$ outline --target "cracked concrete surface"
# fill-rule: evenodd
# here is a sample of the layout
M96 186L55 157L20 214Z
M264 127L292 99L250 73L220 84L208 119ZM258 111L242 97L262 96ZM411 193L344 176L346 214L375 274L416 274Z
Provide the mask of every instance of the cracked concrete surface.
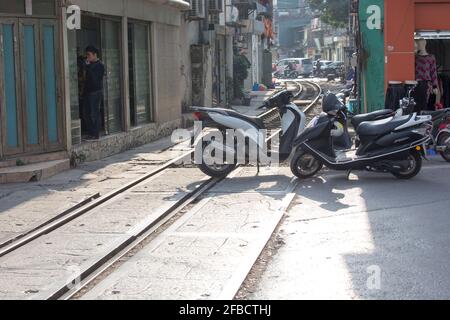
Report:
M163 173L152 178L153 184L149 181L132 189L105 203L52 232L0 258L0 299L41 299L50 296L56 289L64 287L80 270L86 269L92 265L130 237L137 228L157 218L177 201L207 178L197 169L169 169Z
M232 299L237 290L283 215L279 212L288 191L293 187L294 183L286 168L277 170L264 169L260 176L255 176L256 168L244 168L209 191L202 201L159 236L148 246L144 248L88 292L82 299Z
M185 153L183 144L174 146L168 137L153 143L105 159L84 164L76 168L59 174L47 180L33 183L0 185L0 244L38 226L47 220L61 213L89 197L99 193L103 195L128 183L149 172L157 167L156 163L164 163ZM139 160L152 161L150 165Z

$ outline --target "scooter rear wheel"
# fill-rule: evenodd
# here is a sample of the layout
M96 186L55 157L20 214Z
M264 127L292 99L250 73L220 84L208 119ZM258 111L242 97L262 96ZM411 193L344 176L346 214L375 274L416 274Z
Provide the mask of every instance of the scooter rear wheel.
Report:
M393 175L399 179L406 180L411 179L418 175L418 174L421 170L422 166L422 157L420 153L416 151L414 151L409 154L408 158L409 164L408 168L403 171L397 172L392 172Z
M444 160L445 160L448 162L450 162L450 134L446 132L443 132L439 137L438 141L438 145L441 146L445 146L447 147L446 151L441 151L440 153Z
M291 162L291 169L292 173L300 179L305 179L309 178L313 176L323 168L323 163L316 159L315 159L313 155L303 150L298 150L294 156Z
M198 165L198 167L202 172L211 177L216 178L220 178L226 176L230 173L235 169L237 165L235 164L218 164L212 163L214 164L208 164L208 162L212 162L213 161L208 161L205 157L205 148L212 142L203 142L202 149L202 163ZM216 154L210 154L213 158Z

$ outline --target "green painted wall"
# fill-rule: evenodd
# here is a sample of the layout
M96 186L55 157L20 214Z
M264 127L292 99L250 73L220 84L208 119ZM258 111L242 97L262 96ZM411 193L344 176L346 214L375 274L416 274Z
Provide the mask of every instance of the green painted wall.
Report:
M360 85L361 107L361 111L364 112L366 107L368 112L384 109L385 98L384 85L385 52L384 47L384 0L360 0L359 14L362 46L361 59L363 66L362 71L360 74ZM379 6L381 10L381 29L369 29L367 21L371 14L366 13L371 5Z

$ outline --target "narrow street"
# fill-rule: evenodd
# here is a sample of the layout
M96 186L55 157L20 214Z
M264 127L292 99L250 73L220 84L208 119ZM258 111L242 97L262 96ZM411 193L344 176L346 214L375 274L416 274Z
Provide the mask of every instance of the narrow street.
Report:
M413 181L395 181L388 175L374 175L370 173L359 173L347 181L345 174L325 173L319 178L301 183L296 190L296 198L279 230L277 239L284 244L269 257L269 262L265 270L258 275L258 281L245 298L265 300L306 299L380 299L395 300L450 299L449 271L450 245L448 208L450 200L448 192L450 185L447 179L450 169L446 163L437 158L427 163L422 174Z
M446 177L450 168L439 158L433 157L425 166L419 177L411 181L398 181L388 174L354 172L347 181L346 174L326 170L317 177L299 182L287 168L263 168L258 176L255 168L240 168L164 224L161 229L97 277L72 298L79 299L234 299L255 299L259 300L300 299L446 299L450 296L448 278L450 253L447 215L448 197ZM87 268L146 221L164 211L207 179L196 167L167 170L124 194L115 202L98 208L0 258L1 299L45 299L83 269ZM2 210L5 214L1 222L1 239L5 240L35 226L95 191L105 194L187 151L184 145L170 147L170 141L162 141L58 175L42 183L2 187Z
M304 313L297 301L320 300L450 300L450 0L0 0L0 300L69 301L147 301L146 314L171 319L252 319L280 317L282 311L297 314ZM315 307L313 312L331 311L336 318L335 309Z

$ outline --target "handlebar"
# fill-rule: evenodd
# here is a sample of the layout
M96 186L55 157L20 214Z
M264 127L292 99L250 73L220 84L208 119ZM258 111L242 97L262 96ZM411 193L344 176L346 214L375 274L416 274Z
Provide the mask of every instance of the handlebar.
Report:
M264 104L260 107L257 109L271 108L275 108L275 107L279 108L284 106L292 102L292 100L294 97L292 92L287 90L288 89L283 89L285 90L280 91L264 102Z

